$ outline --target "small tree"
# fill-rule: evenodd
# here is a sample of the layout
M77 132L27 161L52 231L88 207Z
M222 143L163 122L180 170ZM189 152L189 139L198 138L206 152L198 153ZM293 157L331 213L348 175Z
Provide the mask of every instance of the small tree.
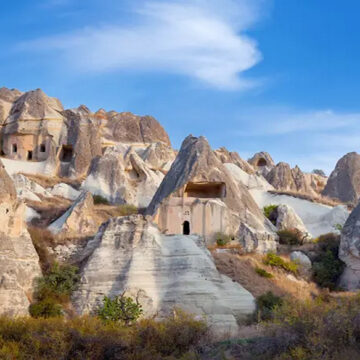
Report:
M107 321L118 322L122 323L126 325L130 325L138 319L142 315L143 311L141 304L139 304L138 299L134 301L131 297L127 297L123 294L111 298L104 295L102 307L101 305L97 311L97 314L102 320Z

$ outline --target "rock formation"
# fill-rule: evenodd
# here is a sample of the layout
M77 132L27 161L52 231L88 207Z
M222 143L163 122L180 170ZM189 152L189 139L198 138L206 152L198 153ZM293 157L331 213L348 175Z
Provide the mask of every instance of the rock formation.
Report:
M31 299L34 279L42 274L39 264L39 259L25 225L25 205L16 198L16 192L15 187L11 179L5 171L0 161L0 305L0 314L13 315L24 315L28 313L29 300Z
M72 237L87 236L92 235L98 231L99 224L96 220L94 212L94 204L92 195L88 192L83 192L68 210L60 217L56 220L49 226L49 230L58 235L65 235L68 237L74 236Z
M249 174L253 174L255 171L253 167L246 161L241 158L237 152L230 152L224 147L223 147L214 151L214 152L222 163L231 163L237 166L245 172Z
M360 202L356 208L352 211L343 228L341 234L341 240L339 250L339 258L344 261L347 267L341 277L340 286L349 290L360 289Z
M254 169L264 176L266 176L269 172L275 165L275 164L272 158L269 153L265 152L260 152L255 154L252 158L248 160L248 163L253 166Z
M114 296L124 292L131 296L138 297L146 315L155 315L160 318L170 314L174 307L179 307L196 315L205 315L210 323L218 333L226 333L235 334L238 327L237 322L253 312L254 308L254 300L251 294L225 276L219 274L203 240L195 235L191 236L176 235L172 236L163 236L153 224L140 215L134 215L129 217L112 219L102 225L94 240L90 242L86 250L88 258L82 272L80 287L74 295L74 303L79 314L92 312L100 305L104 295L109 296Z
M307 270L311 269L312 265L312 263L310 259L307 255L300 251L293 251L290 255L290 260L297 263L301 266L306 270Z
M215 232L222 232L238 234L241 242L245 243L244 238L249 239L249 232L253 243L253 248L260 252L276 248L276 237L273 232L272 224L266 219L250 195L245 185L239 182L235 182L231 174L211 149L207 141L204 137L197 138L190 135L185 139L175 160L154 196L146 212L153 217L163 231L171 233L188 233L187 227L193 227L192 233L196 233L204 236L210 241ZM240 224L246 224L246 231L241 227L239 232Z
M337 199L343 202L350 202L356 204L359 198L360 192L360 155L355 152L351 152L342 157L337 163L334 169L329 178L325 188L322 194L329 197Z

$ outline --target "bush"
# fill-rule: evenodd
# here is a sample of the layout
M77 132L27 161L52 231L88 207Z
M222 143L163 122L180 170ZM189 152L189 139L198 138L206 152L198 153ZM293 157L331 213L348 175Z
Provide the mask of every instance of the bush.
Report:
M94 204L99 205L97 204L110 205L110 202L104 197L100 195L93 195L93 198Z
M140 360L167 359L171 360L180 359L197 359L197 349L205 339L207 331L207 324L201 320L195 320L193 316L176 311L175 316L169 317L161 321L146 319L140 321L131 327L112 322L105 322L95 317L84 316L67 320L63 318L42 319L24 318L14 318L0 317L0 359L17 359L21 360L38 359L56 360L61 359L82 359L101 360L105 359Z
M218 246L224 246L228 245L231 241L232 240L231 236L225 234L220 232L219 232L215 234L215 239Z
M277 214L278 205L274 205L272 204L267 206L266 205L263 209L263 212L266 218L267 218L276 226Z
M268 272L264 269L257 267L256 266L255 271L259 276L266 278L273 278L273 275L272 274Z
M35 291L36 297L38 300L42 300L46 298L52 298L57 300L60 302L64 302L68 301L69 297L76 288L79 280L78 268L74 266L68 265L60 265L55 262L49 272L43 277L37 279Z
M278 307L282 306L283 303L283 299L275 295L270 291L268 291L268 292L256 298L257 308L258 320L267 320L271 319L274 310Z
M132 298L124 296L124 294L111 298L106 296L104 297L102 306L97 310L97 314L102 320L107 321L119 322L124 324L129 325L136 321L140 317L143 312L142 307L138 302L139 301L134 302Z
M338 258L338 254L340 242L340 237L336 234L330 233L321 236L316 240L317 246L319 253L316 257L313 262L313 279L320 287L327 288L330 290L334 290L337 288L337 284L340 277L345 268L345 264Z
M263 262L266 266L267 265L280 268L288 272L292 273L297 274L298 270L298 264L295 263L291 261L286 261L279 256L273 253L269 253L263 258Z
M129 204L123 204L118 206L116 212L118 215L119 216L126 216L136 214L138 213L138 210L136 206Z
M49 298L45 298L45 299L39 301L35 303L30 305L29 310L30 315L35 318L44 318L59 317L63 315L63 311L61 305L60 305L53 299Z
M282 230L279 230L277 233L279 237L279 243L283 245L289 245L293 246L297 245L301 245L304 243L305 237L303 233L297 229L286 229Z

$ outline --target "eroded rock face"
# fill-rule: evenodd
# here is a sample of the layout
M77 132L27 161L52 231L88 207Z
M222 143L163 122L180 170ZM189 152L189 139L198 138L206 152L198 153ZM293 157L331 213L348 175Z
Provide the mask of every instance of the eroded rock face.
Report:
M323 195L328 196L332 198L338 199L343 202L350 202L356 204L359 198L360 192L360 155L355 152L351 152L342 157L337 163L335 168L331 174L324 190L322 193Z
M248 160L248 163L257 171L264 176L266 176L275 165L275 164L272 158L269 153L265 152L260 152L255 154L252 158Z
M101 303L103 296L114 296L126 291L127 295L138 296L144 310L144 316L156 315L159 319L169 314L174 307L180 307L189 312L200 315L206 315L211 325L219 332L226 332L235 333L238 327L237 320L243 319L254 311L254 300L251 294L228 278L218 273L211 256L201 238L194 236L163 236L153 224L140 215L134 215L129 217L112 219L102 225L94 240L89 243L85 253L88 258L83 270L79 289L74 295L73 299L78 313L82 314L92 312Z
M76 237L81 236L93 235L98 229L99 225L95 218L94 211L94 204L92 195L88 192L84 191L73 204L61 217L56 220L49 226L49 230L56 234L60 234L68 236L68 237L72 236Z
M311 261L307 255L300 251L293 251L290 255L290 260L297 263L305 269L307 270L311 269L312 265Z
M25 224L25 205L16 198L16 192L15 187L10 178L5 171L0 161L0 305L0 314L13 315L26 315L28 312L29 300L31 299L34 279L41 275L38 256L33 245Z
M345 224L341 233L341 239L339 251L339 255L340 259L346 263L346 268L342 276L340 281L340 285L344 288L349 290L358 289L360 288L360 204L358 204L356 208L352 211Z
M254 174L255 172L254 168L246 161L241 158L237 152L230 152L224 147L223 147L214 151L214 152L222 163L231 163L237 166L245 172L249 174Z

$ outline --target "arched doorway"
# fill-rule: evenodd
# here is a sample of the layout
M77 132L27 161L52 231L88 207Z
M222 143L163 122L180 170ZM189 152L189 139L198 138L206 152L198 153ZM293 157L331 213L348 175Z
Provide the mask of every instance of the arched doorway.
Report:
M186 235L190 235L190 225L189 221L184 221L183 226L183 234Z
M264 158L260 158L257 163L258 168L259 167L263 167L267 165L267 163L265 159Z

